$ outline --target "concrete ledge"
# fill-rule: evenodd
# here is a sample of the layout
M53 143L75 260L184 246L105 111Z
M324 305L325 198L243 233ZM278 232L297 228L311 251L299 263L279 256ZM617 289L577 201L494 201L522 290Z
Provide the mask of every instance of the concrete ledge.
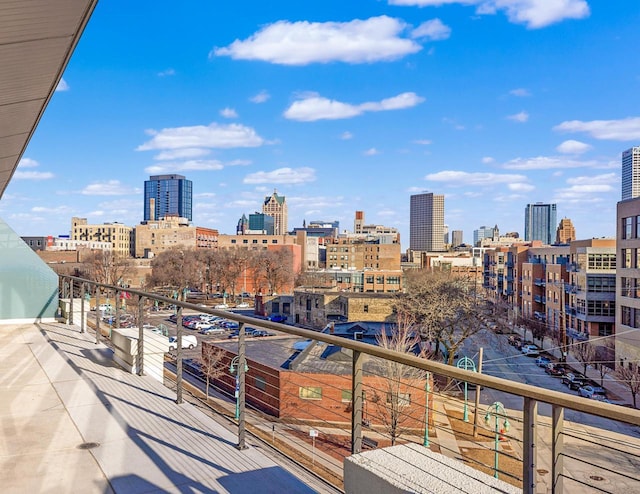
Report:
M138 328L113 328L111 331L111 338L114 348L114 361L128 372L134 373L138 373L138 339L139 333ZM150 331L144 330L144 373L152 377L161 382L163 381L163 374L164 356L168 349L168 339L163 336L155 334Z
M410 443L361 453L347 457L344 462L344 487L347 494L354 493L399 494L411 493L438 494L448 494L462 492L478 494L493 494L497 493L514 494L522 493L521 489L472 468L458 461L446 457L417 444Z

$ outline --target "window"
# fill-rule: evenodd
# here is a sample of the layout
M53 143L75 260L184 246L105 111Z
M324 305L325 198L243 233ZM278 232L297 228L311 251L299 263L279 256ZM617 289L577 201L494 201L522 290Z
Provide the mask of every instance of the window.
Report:
M372 284L374 281L374 276L370 276L368 275L365 280L366 283Z
M587 288L588 292L596 292L615 293L615 281L616 281L614 276L601 277L589 276L587 279ZM626 296L632 296L631 294Z
M615 304L614 302L599 300L589 300L587 304L588 315L592 316L596 316L615 317Z
M351 402L352 398L352 391L350 390L342 390L341 393L341 401L344 402Z
M322 400L322 387L315 387L303 386L299 388L299 398L307 400Z
M363 308L363 311L366 313L370 312L369 311L369 306L365 304Z
M257 244L258 242L258 240L257 239L253 239L252 242L253 244Z
M263 244L267 244L268 242L268 240L267 239L263 239L262 242Z
M265 391L266 391L266 380L261 376L256 376L255 379L255 387L260 390Z
M622 230L623 228L622 234L622 238L624 239L628 239L632 238L632 229L633 225L632 221L633 219L632 217L622 218Z
M622 324L627 326L631 326L631 308L626 306L622 306L621 309L621 320Z
M621 249L622 261L622 268L632 268L632 249Z
M392 404L395 396L397 401L397 405L400 407L408 406L411 402L411 395L407 393L396 393L398 394L391 393L387 393L387 397L386 400L387 404Z
M377 276L376 279L376 284L384 284L384 276Z

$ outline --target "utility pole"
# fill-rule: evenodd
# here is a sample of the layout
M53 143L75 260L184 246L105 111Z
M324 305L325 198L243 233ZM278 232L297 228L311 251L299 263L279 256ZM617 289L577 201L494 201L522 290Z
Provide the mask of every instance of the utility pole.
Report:
M561 279L560 287L561 285L560 304L561 302L560 313L560 335L562 343L562 352L561 361L566 362L567 353L566 340L566 326L565 303L565 281Z

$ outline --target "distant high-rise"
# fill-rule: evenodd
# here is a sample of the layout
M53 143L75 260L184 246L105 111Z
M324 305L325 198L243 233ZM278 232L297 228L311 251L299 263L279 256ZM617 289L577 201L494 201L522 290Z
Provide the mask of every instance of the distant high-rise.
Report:
M284 196L279 196L276 190L274 190L273 195L265 197L261 212L274 218L274 235L285 235L288 231L288 211L286 202Z
M172 174L170 175L162 175L152 176L144 184L144 221L158 221L168 217L178 217L187 218L190 222L192 219L192 181L188 180L183 175Z
M473 246L479 246L483 239L487 238L488 239L499 239L499 230L497 225L494 227L490 227L482 226L477 229L473 231Z
M557 209L557 204L550 204L536 203L534 204L528 204L525 209L525 241L539 240L546 245L551 245L555 239L557 220L556 221Z
M410 237L409 242L411 250L420 251L425 251L440 252L445 250L444 239L444 195L440 195L431 193L423 193L410 196Z
M449 229L448 225L445 224L444 226L443 237L443 243L446 245L450 244L449 243Z
M622 152L622 200L625 200L640 197L640 146L636 146Z
M457 247L463 244L464 243L463 238L463 231L461 230L452 230L451 234L452 238L452 245L453 247Z
M560 222L556 232L556 244L569 244L571 241L576 240L576 232L571 220L568 218L563 218Z

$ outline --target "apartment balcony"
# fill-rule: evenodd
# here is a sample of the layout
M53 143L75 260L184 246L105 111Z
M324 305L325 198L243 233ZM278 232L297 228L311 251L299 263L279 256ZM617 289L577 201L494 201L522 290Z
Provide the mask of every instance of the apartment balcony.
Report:
M579 267L578 263L574 263L567 263L566 270L567 268L567 272L577 272L579 271Z
M538 295L535 295L534 297L534 301L541 304L546 304L546 297Z
M546 280L542 278L535 278L534 281L535 286L544 287L546 286Z

